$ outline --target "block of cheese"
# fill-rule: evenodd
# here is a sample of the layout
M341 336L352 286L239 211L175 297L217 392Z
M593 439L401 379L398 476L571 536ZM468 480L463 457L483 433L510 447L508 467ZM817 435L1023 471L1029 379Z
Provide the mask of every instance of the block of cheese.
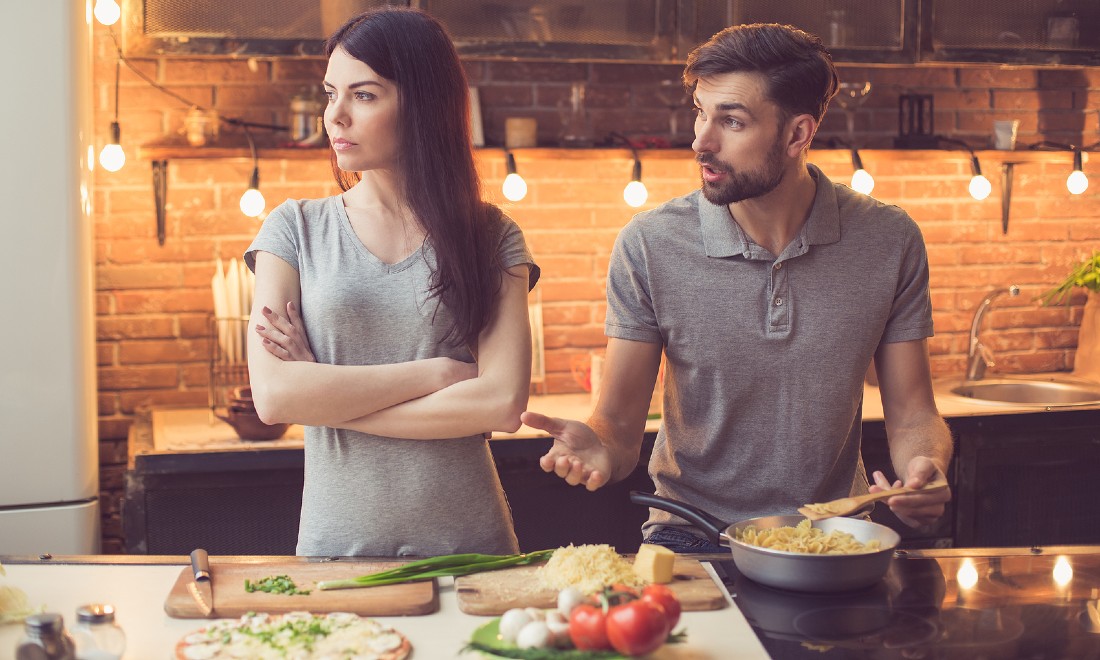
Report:
M641 544L635 559L634 566L635 573L650 583L659 584L672 582L675 553L671 550L662 546L653 544Z

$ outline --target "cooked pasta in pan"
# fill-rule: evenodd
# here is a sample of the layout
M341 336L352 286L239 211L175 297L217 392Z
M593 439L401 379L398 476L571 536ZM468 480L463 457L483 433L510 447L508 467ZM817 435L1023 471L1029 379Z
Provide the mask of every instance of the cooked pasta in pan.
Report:
M812 528L810 520L803 520L794 527L760 528L750 525L737 532L737 540L750 545L778 550L814 554L857 554L874 552L881 549L881 543L875 539L864 544L847 532L836 530L827 533L818 528Z

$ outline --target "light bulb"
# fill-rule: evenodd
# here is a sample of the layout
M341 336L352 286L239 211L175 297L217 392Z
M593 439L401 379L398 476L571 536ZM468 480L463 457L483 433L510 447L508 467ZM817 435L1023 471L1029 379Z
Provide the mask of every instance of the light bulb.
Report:
M507 175L503 183L502 190L505 197L509 200L515 202L521 201L526 196L528 189L526 182L521 176L514 172Z
M93 12L94 16L102 25L112 25L119 20L121 13L121 9L118 3L114 0L96 0L95 6Z
M992 188L990 181L983 175L979 174L971 178L968 188L971 195L975 200L984 200L990 195Z
M1083 193L1088 188L1089 184L1088 178L1083 171L1079 169L1075 169L1068 177L1066 181L1067 188L1071 194L1078 195Z
M126 158L122 147L116 143L111 143L104 146L99 155L99 161L101 166L109 172L117 172L124 166Z
M858 169L852 174L851 185L852 189L869 196L874 187L875 182L872 176L864 169Z
M977 583L979 577L975 566L971 558L964 558L956 574L956 579L958 586L962 589L972 589Z
M639 180L633 180L626 185L623 193L623 197L627 204L635 208L642 206L646 201L648 197L648 192L644 184Z
M250 188L245 191L240 200L240 209L246 216L253 217L257 217L265 210L266 202L261 192L256 188Z

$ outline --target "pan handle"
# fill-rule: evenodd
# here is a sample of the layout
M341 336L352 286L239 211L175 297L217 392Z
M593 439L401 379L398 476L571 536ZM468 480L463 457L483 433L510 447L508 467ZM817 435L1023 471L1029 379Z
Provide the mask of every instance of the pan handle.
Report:
M710 542L721 544L721 535L730 525L713 515L692 505L653 494L640 491L630 491L629 497L632 503L643 505L672 513L690 522L696 527L705 533Z

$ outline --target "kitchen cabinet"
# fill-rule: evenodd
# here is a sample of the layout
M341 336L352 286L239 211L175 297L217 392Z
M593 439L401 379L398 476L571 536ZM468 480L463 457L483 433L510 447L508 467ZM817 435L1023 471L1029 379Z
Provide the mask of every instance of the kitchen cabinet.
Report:
M955 545L961 547L994 547L1100 543L1100 508L1096 504L1095 484L1100 483L1100 410L1093 409L978 417L949 420L957 440L957 477L955 481L956 510L954 535Z
M993 62L1009 64L1030 64L1053 65L1059 64L1100 65L1100 5L1093 0L975 0L961 3L956 0L923 0L921 59L925 61L946 62Z

